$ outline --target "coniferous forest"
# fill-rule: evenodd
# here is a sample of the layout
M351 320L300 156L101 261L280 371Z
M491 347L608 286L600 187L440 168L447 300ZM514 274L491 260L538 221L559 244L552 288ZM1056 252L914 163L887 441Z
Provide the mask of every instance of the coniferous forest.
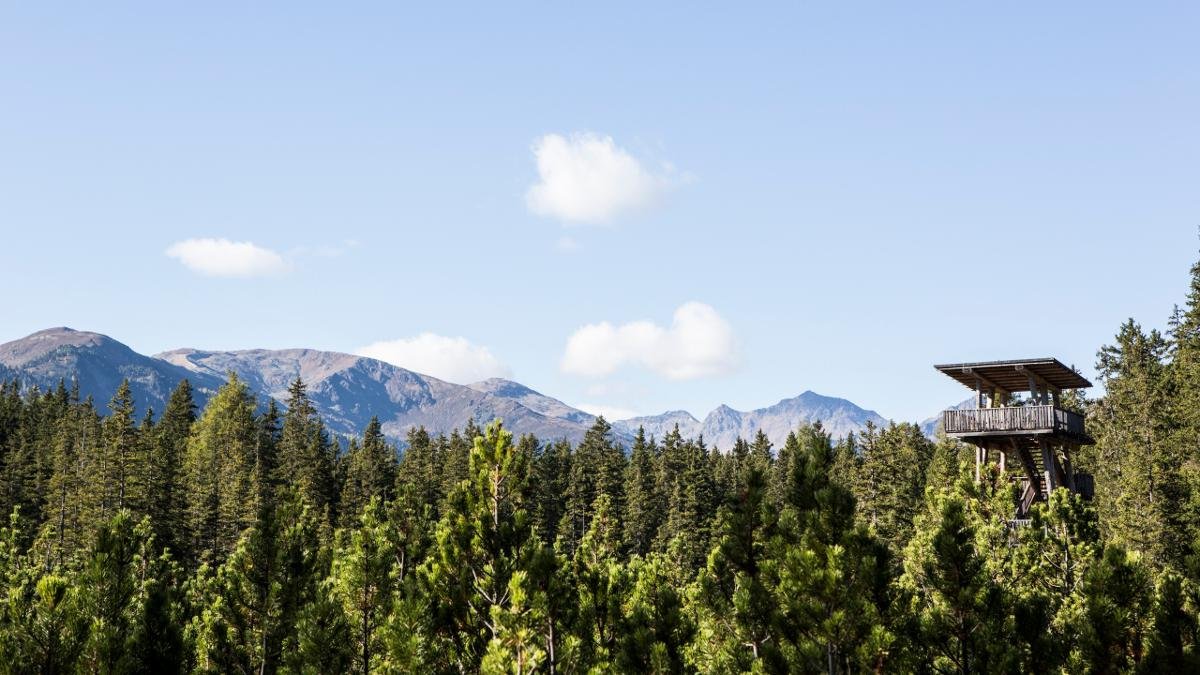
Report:
M932 442L913 424L894 424L835 441L817 425L797 429L777 448L761 434L719 450L677 432L619 447L601 417L578 445L511 435L498 420L439 437L414 429L401 450L387 443L376 420L356 439L328 434L297 379L283 408L257 401L236 375L200 410L185 380L163 409L137 419L127 383L107 401L81 400L68 382L49 392L6 383L0 391L0 505L9 516L0 536L0 668L12 673L430 673L1183 672L1199 670L1200 567L1200 268L1196 264L1185 301L1162 334L1129 320L1098 353L1101 397L1069 399L1097 440L1076 461L1096 477L1093 502L1058 489L1024 527L1009 527L1017 487L994 468L975 482L969 447L944 438Z

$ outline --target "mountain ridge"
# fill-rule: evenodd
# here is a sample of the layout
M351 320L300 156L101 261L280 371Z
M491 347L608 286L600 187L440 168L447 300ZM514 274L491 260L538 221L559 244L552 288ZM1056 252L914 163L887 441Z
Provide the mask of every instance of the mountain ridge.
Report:
M140 415L148 408L161 412L172 389L185 377L191 381L200 407L233 371L257 395L286 403L288 385L298 376L305 382L314 405L332 431L342 435L358 435L372 416L379 416L385 435L401 444L410 429L421 425L434 434L463 428L470 418L482 423L499 416L515 434L531 433L546 441L564 438L578 443L597 417L513 380L494 378L461 386L365 356L304 348L227 350L171 349L151 356L141 355L119 341L99 333L56 326L0 345L0 377L16 377L44 389L72 380L79 383L81 395L94 397L101 408L125 377L130 380ZM723 403L700 420L685 410L611 421L615 440L627 445L640 426L659 439L678 424L684 437L703 436L708 444L727 450L738 436L750 438L760 427L777 446L798 425L820 420L827 431L838 438L871 422L881 425L888 422L881 416L847 400L807 391L767 407L741 412Z

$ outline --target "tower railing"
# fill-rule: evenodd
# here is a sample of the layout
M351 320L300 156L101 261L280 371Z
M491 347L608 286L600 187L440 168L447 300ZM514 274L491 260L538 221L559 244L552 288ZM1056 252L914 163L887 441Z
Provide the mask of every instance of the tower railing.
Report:
M1084 437L1084 418L1077 413L1050 405L1028 406L948 410L943 412L943 429L948 435L963 434L1008 433L1016 432L1045 433L1063 432Z

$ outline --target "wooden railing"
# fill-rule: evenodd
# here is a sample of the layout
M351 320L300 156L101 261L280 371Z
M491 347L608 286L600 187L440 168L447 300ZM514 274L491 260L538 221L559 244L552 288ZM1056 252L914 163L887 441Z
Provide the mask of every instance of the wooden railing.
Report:
M1085 435L1083 417L1076 413L1049 405L949 410L943 412L943 428L946 434L969 434L976 433L1025 431L1046 433L1060 431L1081 436Z

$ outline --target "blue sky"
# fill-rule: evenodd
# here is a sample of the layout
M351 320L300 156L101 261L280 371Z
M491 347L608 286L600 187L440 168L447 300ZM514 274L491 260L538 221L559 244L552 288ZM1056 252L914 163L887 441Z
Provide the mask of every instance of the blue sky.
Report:
M809 390L847 398L895 419L922 419L967 393L929 367L935 362L1054 355L1092 375L1095 352L1128 316L1158 327L1182 296L1200 243L1200 22L1195 4L832 3L825 5L481 4L162 5L11 3L0 9L0 261L8 282L0 320L0 342L55 324L105 332L146 353L183 346L215 349L302 346L385 355L411 367L456 375L505 374L575 405L648 414L682 407L700 416L722 402L746 410Z

